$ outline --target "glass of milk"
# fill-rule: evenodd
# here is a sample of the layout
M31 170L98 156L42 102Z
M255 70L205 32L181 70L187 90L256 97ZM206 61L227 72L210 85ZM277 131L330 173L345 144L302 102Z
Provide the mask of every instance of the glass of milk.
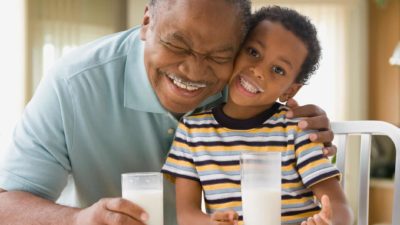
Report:
M240 157L241 173L241 182L242 202L244 225L281 225L281 152L266 152L258 153L243 152Z
M163 225L163 178L161 173L154 172L149 172L147 173L128 173L122 174L122 197L133 202L143 208L147 212L149 216L149 220L147 222L148 225Z

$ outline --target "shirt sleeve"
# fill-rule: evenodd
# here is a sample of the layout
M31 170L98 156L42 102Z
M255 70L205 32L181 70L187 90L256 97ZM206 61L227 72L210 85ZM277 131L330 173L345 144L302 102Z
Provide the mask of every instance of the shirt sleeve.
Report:
M48 74L42 81L30 102L25 109L21 119L15 127L11 143L9 147L5 152L0 165L0 188L9 191L15 190L29 192L38 196L54 201L58 198L67 182L68 173L71 169L68 153L68 147L72 142L72 135L65 130L72 129L73 123L73 117L71 100L65 80Z
M308 188L322 181L335 177L340 179L340 173L335 166L331 164L330 160L323 155L323 143L314 143L309 140L309 135L316 131L303 131L298 128L295 140L296 167L304 185Z
M182 122L180 122L176 131L175 137L165 163L162 169L162 171L166 176L169 179L174 182L176 177L179 177L189 179L196 181L199 181L199 177L196 169L193 157L193 152L191 151L190 144L188 141L188 134L189 136L188 127Z

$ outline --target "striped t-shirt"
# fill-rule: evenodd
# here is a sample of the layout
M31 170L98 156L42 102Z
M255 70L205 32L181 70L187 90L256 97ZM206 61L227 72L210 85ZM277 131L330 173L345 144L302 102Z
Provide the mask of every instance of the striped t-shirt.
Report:
M241 152L256 152L277 151L282 153L282 198L281 211L282 224L296 224L319 212L320 208L310 188L314 184L330 178L340 176L339 171L323 156L322 149L323 145L309 141L309 135L312 131L303 131L297 126L298 120L286 118L287 108L277 102L273 107L252 119L244 120L238 120L230 118L223 113L222 106L186 117L180 123L176 132L175 138L165 164L162 168L162 172L173 178L178 177L194 180L200 183L204 192L207 213L231 209L236 211L239 215L239 224L243 224L240 179L240 167L239 160Z

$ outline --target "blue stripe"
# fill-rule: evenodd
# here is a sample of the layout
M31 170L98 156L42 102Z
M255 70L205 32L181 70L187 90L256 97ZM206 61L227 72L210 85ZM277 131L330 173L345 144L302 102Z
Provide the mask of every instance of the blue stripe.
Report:
M176 164L172 164L168 162L166 162L165 165L178 170L185 171L193 173L196 173L195 169L191 167L189 167L181 166ZM166 170L169 170L165 168L163 168ZM173 172L175 171L170 171Z
M204 192L208 195L226 194L224 193L241 193L241 189L239 188L226 188L226 189L210 190Z
M311 176L310 180L311 179L316 176L322 175L328 173L332 171L338 171L335 168L330 165L326 163L327 164L322 164L315 167L313 167L310 169L301 174L301 177L306 178L304 177ZM319 172L320 170L328 168L331 170L325 171L324 172L324 173ZM304 182L304 179L303 180Z
M224 175L235 176L240 175L240 170L236 171L226 171L222 173L220 170L209 170L205 171L198 171L198 172L200 176L211 175L223 174Z

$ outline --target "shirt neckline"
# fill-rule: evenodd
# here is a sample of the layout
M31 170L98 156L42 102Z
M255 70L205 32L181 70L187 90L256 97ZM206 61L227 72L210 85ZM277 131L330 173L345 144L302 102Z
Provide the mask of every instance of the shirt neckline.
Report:
M230 117L223 112L223 108L224 104L220 104L220 105L212 109L212 113L215 119L218 123L224 127L231 129L244 130L260 127L267 120L273 115L278 112L281 105L280 103L276 102L272 105L272 106L256 116L248 119L237 119Z

